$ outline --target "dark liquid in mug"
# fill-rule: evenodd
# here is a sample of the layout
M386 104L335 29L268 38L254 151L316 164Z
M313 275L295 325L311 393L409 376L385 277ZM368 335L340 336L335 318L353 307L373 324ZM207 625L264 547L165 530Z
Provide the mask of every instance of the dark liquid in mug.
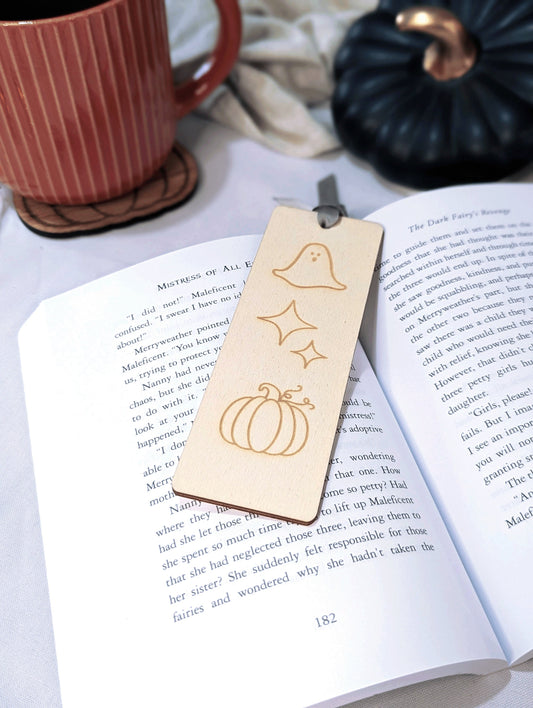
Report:
M100 0L99 2L87 0L50 0L49 2L25 0L13 0L9 4L10 8L4 8L0 9L0 22L5 21L26 21L51 18L82 11L105 3Z

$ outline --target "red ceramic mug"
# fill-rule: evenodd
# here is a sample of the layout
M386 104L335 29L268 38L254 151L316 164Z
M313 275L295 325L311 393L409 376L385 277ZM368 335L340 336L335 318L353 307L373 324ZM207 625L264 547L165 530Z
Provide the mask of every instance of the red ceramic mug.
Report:
M108 0L104 3L85 0L51 0L45 3L23 0L15 0L8 10L0 9L0 181L21 195L52 204L86 204L110 199L129 192L150 178L165 161L173 144L177 119L192 110L227 76L237 57L241 35L241 19L237 0L215 0L220 20L218 41L205 68L183 84L173 87L164 0Z

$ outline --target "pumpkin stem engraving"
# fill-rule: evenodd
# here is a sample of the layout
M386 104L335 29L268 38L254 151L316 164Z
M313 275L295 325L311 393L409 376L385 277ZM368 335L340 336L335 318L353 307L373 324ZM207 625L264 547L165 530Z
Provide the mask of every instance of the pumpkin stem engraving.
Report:
M271 384L263 383L259 388L260 391L267 387L271 387L276 391L277 395L277 400L281 401L285 400L289 402L291 406L296 406L309 407L311 411L316 407L310 402L309 398L305 397L302 402L297 402L292 400L293 398L292 393L298 393L302 390L302 386L300 385L295 389L288 389L282 394L278 388Z
M463 76L475 64L477 57L476 45L459 20L450 12L442 8L427 6L419 6L407 9L399 13L396 18L396 25L400 31L414 31L426 33L436 38L434 42L428 46L425 52L422 67L438 81L445 81Z

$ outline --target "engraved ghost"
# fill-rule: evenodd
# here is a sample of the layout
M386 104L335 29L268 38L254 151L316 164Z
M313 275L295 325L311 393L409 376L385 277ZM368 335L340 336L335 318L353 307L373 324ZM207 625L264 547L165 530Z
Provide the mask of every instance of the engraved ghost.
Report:
M302 288L328 288L336 290L344 290L347 286L338 281L334 274L333 261L330 251L323 243L310 243L305 246L291 263L285 269L273 269L272 273L295 287Z

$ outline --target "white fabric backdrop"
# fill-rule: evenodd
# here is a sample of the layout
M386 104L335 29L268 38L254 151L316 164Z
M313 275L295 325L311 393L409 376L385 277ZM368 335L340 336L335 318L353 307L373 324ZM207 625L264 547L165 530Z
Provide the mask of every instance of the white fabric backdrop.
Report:
M227 81L202 104L201 111L204 115L236 130L248 137L281 152L298 157L310 157L338 147L337 139L327 122L321 121L310 109L322 104L330 98L333 88L332 68L335 52L351 23L378 4L376 0L240 0L243 22L243 37L238 60ZM166 0L172 61L177 78L185 75L200 61L215 43L217 31L217 13L213 0Z

